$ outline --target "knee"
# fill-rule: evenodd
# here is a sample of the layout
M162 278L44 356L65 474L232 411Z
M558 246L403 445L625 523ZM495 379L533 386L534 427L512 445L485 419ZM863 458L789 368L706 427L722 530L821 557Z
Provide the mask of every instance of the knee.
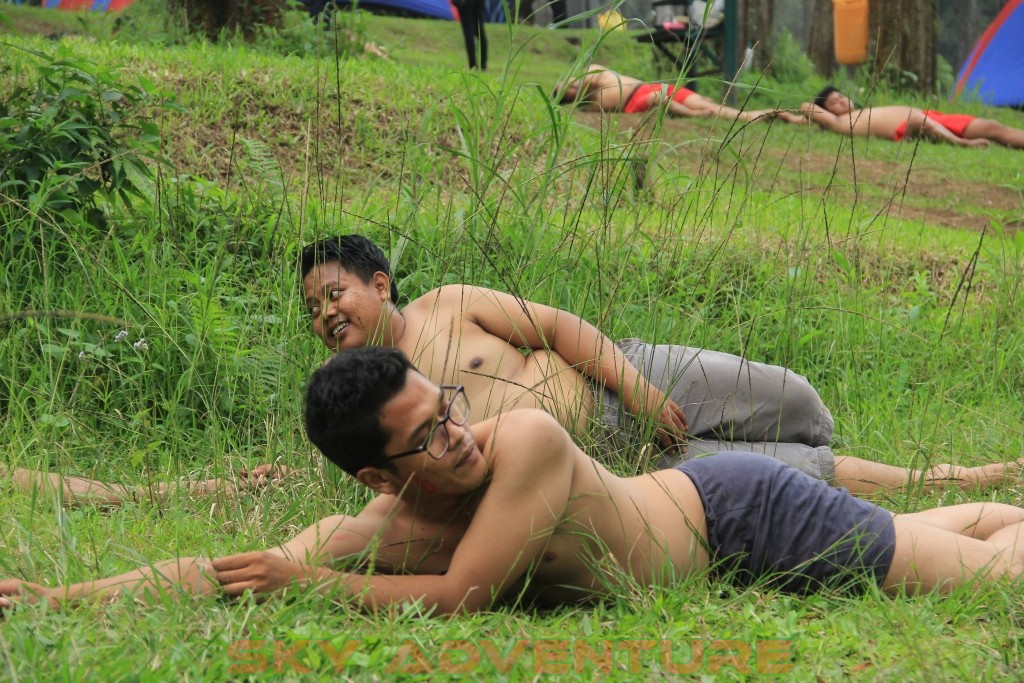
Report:
M788 408L811 412L824 409L824 404L816 390L807 378L794 372L787 372L784 378L783 399Z
M800 441L812 446L827 446L831 441L834 424L831 414L818 393L806 377L795 373L787 373L784 381L782 415L793 415L797 422L806 424Z
M965 138L969 132L969 137L984 138L988 138L1002 134L1006 130L1005 126L994 120L988 119L977 118L970 122L965 132Z

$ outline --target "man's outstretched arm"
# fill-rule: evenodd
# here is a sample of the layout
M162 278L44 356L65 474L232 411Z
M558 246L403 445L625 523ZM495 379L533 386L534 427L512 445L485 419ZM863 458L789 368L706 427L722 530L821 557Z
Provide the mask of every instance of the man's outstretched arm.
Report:
M805 119L818 125L824 129L841 134L850 134L851 125L849 120L844 120L832 113L813 103L807 102L800 105L800 110Z
M87 601L113 601L126 594L142 598L177 591L198 596L222 592L217 570L218 561L193 556L169 560L111 577L62 586L49 587L15 579L0 581L0 608L9 608L18 602L45 601L56 607ZM376 499L358 517L332 516L314 524L283 545L258 554L275 557L280 588L293 582L317 576L318 564L339 557L356 555L365 550L372 541L382 518L379 513L383 505L375 505Z
M590 323L567 311L520 299L504 293L475 287L461 287L462 291L451 293L464 298L466 316L486 331L518 347L553 350L580 373L597 381L617 394L627 410L635 415L649 417L659 426L662 445L669 446L684 440L687 424L682 409L638 371L611 340Z

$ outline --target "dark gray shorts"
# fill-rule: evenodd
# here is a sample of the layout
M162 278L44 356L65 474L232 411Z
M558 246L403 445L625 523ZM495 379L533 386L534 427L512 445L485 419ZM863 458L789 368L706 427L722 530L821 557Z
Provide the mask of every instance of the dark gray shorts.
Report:
M834 488L778 461L755 454L730 452L687 461L676 467L693 481L704 504L711 557L717 573L726 575L743 588L767 578L769 586L796 593L807 593L824 588L856 588L866 578L880 584L888 572L894 555L895 535L891 512L855 497L845 490Z

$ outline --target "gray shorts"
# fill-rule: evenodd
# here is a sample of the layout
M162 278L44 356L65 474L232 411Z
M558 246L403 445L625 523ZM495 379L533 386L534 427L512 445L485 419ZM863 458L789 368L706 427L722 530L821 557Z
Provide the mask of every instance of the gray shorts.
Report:
M771 459L748 453L724 453L683 463L677 467L693 481L705 508L709 548L715 571L744 588L762 580L787 592L806 593L825 588L864 589L866 579L879 585L891 567L895 546L895 532L890 511L854 497L844 489L836 489Z
M752 452L774 458L826 482L835 481L835 457L829 445L834 424L831 414L807 379L785 368L753 362L730 354L674 345L653 345L634 338L616 343L625 356L649 381L668 395L685 412L691 434L686 458L726 451ZM633 454L654 440L653 428L640 423L624 409L616 393L603 388L599 392L595 389L605 449L625 449ZM662 458L659 467L672 467L679 462Z

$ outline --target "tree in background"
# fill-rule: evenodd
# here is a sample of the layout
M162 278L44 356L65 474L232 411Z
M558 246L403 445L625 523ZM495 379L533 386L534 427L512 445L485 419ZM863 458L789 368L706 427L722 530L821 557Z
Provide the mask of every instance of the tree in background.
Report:
M876 65L891 84L931 94L935 91L937 66L938 28L937 0L877 0L871 3L869 24L871 37L875 37L872 53Z
M954 73L960 69L978 38L1004 5L1006 0L937 0L937 42L934 49L948 62ZM787 30L802 43L819 73L827 78L831 76L835 67L834 57L832 0L814 0L810 3L799 0L776 0L776 27ZM912 45L918 41L919 21L935 25L931 9L919 10L914 3L903 0L891 0L887 3L871 2L871 17L873 53L882 62L886 54L878 49L879 45L892 47L897 33L903 34ZM919 80L921 75L904 57L893 62L893 74L900 75L896 68L914 73ZM882 23L888 22L889 32L880 35Z
M938 36L938 18L936 0L875 0L870 3L869 16L869 55L882 75L895 85L930 93L935 89ZM820 73L827 78L832 74L835 66L832 0L814 0L813 20L810 33L808 54Z
M210 40L216 40L223 29L239 31L247 41L254 40L260 26L282 27L283 23L283 13L286 8L286 0L239 0L235 1L213 0L168 0L172 11L183 13L188 30L203 32Z
M808 55L820 74L827 78L831 77L835 64L835 60L833 36L833 19L832 0L814 0L809 36Z
M739 0L740 13L739 24L739 45L744 46L751 46L756 45L754 56L754 67L760 69L766 68L774 56L773 41L775 9L775 0Z

